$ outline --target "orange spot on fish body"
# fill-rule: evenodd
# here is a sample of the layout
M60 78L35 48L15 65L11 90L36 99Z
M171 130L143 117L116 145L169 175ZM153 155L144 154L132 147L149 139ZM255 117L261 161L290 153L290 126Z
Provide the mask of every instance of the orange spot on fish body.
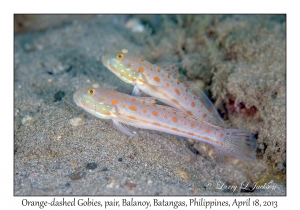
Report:
M160 82L160 78L156 76L155 75L154 79L158 84Z
M138 81L142 83L146 82L145 81L144 79L138 78Z
M193 102L191 102L191 106L194 107L195 107L195 103Z
M167 77L170 78L171 76L171 74L169 72Z
M113 99L112 102L113 105L115 105L119 103L118 100Z
M167 117L167 115L162 116L166 119Z
M150 76L150 73L147 73L147 76Z
M198 109L197 112L200 112L200 109Z
M126 105L125 104L121 104L122 109L123 108L126 108Z
M154 112L153 110L152 115L157 117L158 115L158 114L155 110Z
M205 104L206 106L206 103L204 99L202 97L200 100L204 106Z
M175 99L171 99L171 101L177 104L179 104L177 100Z
M175 122L178 122L178 119L174 117L171 119Z
M225 135L222 133L221 132L220 137L223 137Z
M132 98L132 101L136 101L136 98Z
M129 109L133 111L137 111L137 108L134 106L129 106Z
M144 68L140 67L139 66L138 70L140 73L144 72Z
M180 80L178 78L177 82L178 86L180 84Z
M101 114L107 115L109 115L112 114L108 111L103 110L102 109Z
M180 95L180 91L178 89L174 89L175 93L178 95Z
M169 87L169 83L166 83L166 86Z
M177 131L181 131L178 129L173 127L173 128L170 129Z
M148 112L144 109L143 112L144 113Z
M144 62L143 58L142 60L141 58L141 62Z
M159 72L162 70L159 68L156 70Z
M205 130L207 131L205 132L210 133L210 130L208 129Z
M196 127L195 126L195 125L191 123L190 126L192 128Z
M205 118L207 115L204 113L202 116Z
M127 116L128 118L136 120L136 117L132 116Z
M188 97L184 96L184 100L187 100L187 98Z
M192 112L188 111L186 112L190 115L193 115Z
M161 126L161 124L154 122L152 124L157 126Z

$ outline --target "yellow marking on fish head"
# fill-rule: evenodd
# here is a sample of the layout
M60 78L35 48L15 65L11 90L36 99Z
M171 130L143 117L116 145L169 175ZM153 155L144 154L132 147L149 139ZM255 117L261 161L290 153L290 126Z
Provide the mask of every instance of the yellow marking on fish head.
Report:
M102 62L105 67L106 67L123 81L131 84L135 82L137 78L139 73L139 68L141 71L141 66L137 66L140 64L137 61L138 58L134 57L127 53L128 52L123 50L121 51L115 51L109 52L102 56Z
M95 116L104 119L111 119L111 113L113 110L113 105L116 104L117 100L112 100L107 97L109 91L101 89L100 87L96 88L93 87L95 86L85 86L87 87L82 87L78 89L75 93L73 97L73 99L76 105L82 108L86 111Z

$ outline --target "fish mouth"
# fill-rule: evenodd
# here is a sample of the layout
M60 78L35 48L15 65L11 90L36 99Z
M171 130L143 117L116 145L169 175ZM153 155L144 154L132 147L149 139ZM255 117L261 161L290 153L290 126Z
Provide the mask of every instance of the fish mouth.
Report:
M109 68L108 65L108 56L106 54L102 56L102 61L103 65L107 67L108 68Z
M81 104L82 99L83 98L79 97L77 92L75 92L73 96L73 100L76 105L80 107L82 107L82 102Z

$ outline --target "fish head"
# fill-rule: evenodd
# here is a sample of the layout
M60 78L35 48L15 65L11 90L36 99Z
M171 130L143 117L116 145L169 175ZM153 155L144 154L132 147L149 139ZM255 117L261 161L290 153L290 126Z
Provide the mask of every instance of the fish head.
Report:
M102 62L105 67L106 67L118 77L123 81L130 84L134 84L139 74L136 59L137 61L137 58L127 53L129 51L125 50L121 50L123 51L115 51L109 52L102 56Z
M102 119L111 119L112 117L111 113L112 113L113 108L109 102L109 100L110 90L103 89L97 84L93 84L95 85L82 87L75 92L73 96L73 100L77 106L81 107L82 108L86 111L95 116Z

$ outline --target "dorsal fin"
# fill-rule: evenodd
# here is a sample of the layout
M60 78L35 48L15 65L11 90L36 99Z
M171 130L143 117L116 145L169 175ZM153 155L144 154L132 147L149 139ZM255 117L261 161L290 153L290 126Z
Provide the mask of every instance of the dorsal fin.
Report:
M166 72L166 73L171 75L173 79L174 78L176 80L178 79L180 75L178 69L181 64L182 63L170 62L159 62L161 63L156 63L155 65L161 68L162 71Z
M189 92L193 94L197 99L214 117L218 124L218 125L222 125L224 123L216 109L212 103L203 91L192 82L184 82L180 84L184 85L187 88Z

